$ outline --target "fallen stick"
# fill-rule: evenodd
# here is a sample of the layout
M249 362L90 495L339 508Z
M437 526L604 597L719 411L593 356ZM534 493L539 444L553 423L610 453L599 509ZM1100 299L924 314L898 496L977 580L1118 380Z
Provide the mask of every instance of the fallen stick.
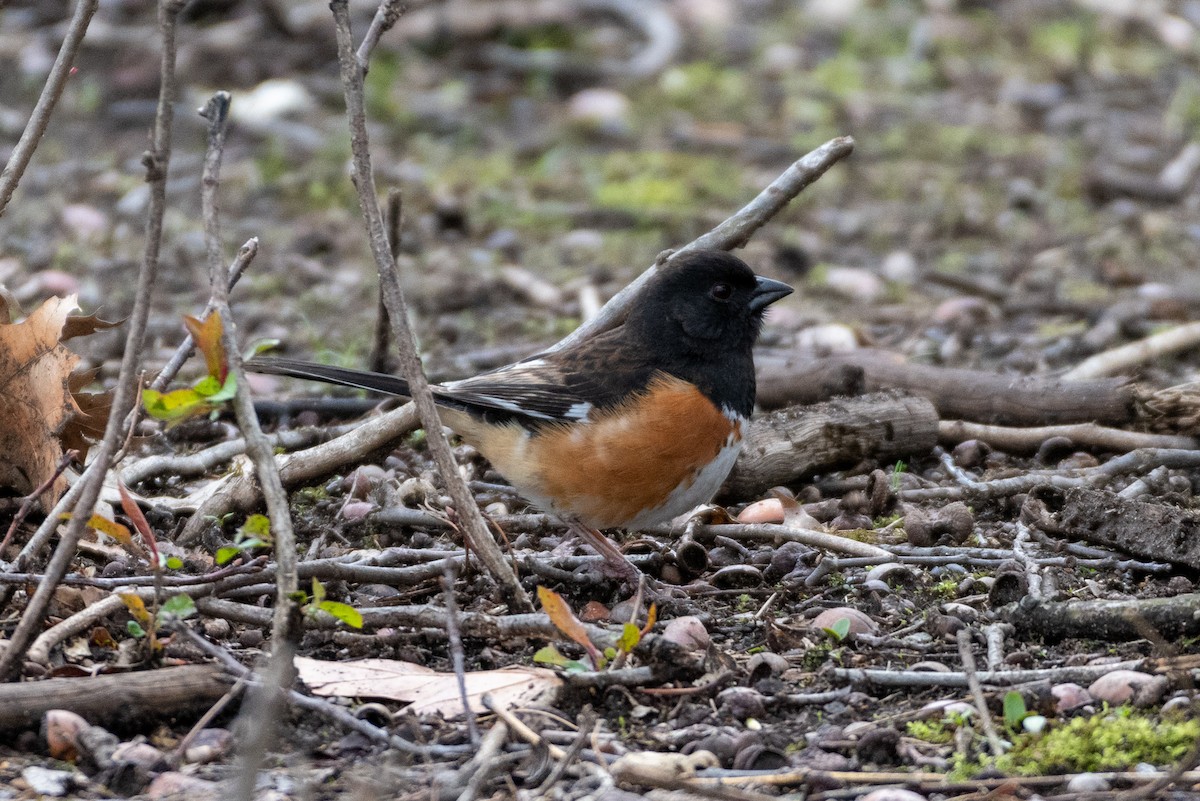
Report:
M166 668L134 673L118 673L80 678L56 678L30 682L0 684L0 731L37 728L47 710L64 709L75 712L92 724L109 728L129 725L145 730L145 718L167 718L203 710L224 696L230 685L220 665L203 664Z
M1113 643L1156 637L1169 641L1200 634L1200 594L1192 593L1160 598L1055 602L1042 602L1034 604L1014 604L1007 618L1023 636L1034 634L1043 641L1056 642L1067 639L1081 639Z
M1200 341L1200 322L1193 322L1171 328L1142 339L1096 354L1082 362L1063 376L1065 380L1089 379L1126 372L1142 364L1192 348Z
M882 462L927 453L937 443L938 419L933 404L924 398L890 392L836 400L809 406L788 408L754 420L748 429L742 451L721 494L742 499L752 497L772 487L791 483L806 475L852 465L865 460Z
M984 371L942 367L904 362L899 355L880 350L864 349L849 353L823 357L803 353L768 351L756 355L759 404L768 409L790 404L819 402L837 396L850 396L887 389L901 389L930 399L942 418L1008 425L1049 425L1090 422L1117 425L1134 419L1135 391L1124 379L1073 381L1046 378L1002 375Z
M1086 447L1118 452L1127 452L1141 448L1197 449L1200 443L1195 437L1176 435L1146 433L1095 425L1090 423L1015 428L989 425L958 420L943 420L938 425L938 438L944 444L955 444L972 439L981 440L998 449L1010 453L1035 453L1050 437L1066 437L1077 447Z

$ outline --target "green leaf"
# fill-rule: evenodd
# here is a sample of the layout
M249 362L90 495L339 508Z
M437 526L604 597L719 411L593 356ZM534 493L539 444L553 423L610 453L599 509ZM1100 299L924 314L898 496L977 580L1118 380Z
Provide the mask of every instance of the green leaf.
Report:
M847 618L842 618L835 621L830 627L826 627L824 631L839 642L843 640L848 636L850 628L850 620Z
M183 561L178 556L168 556L165 561L165 566L170 569L175 570L181 569L184 565Z
M331 615L345 624L353 628L361 629L363 625L363 618L361 613L351 605L343 603L325 600L316 605L319 609Z
M237 384L235 376L231 373L226 376L223 384L214 392L206 397L210 403L217 403L232 400L236 394Z
M1003 700L1003 708L1004 720L1009 726L1014 728L1020 725L1022 721L1027 715L1027 708L1022 694L1018 691L1013 690L1006 693Z
M197 611L193 598L185 594L178 594L170 598L163 604L158 613L160 622L165 614L182 619L195 615Z
M169 422L176 422L206 413L212 408L205 398L194 389L180 389L165 394L147 388L143 393L143 407L151 417Z
M256 538L264 544L271 542L270 529L270 520L266 515L260 514L251 514L237 531L248 538Z
M616 648L621 652L628 653L632 651L638 644L641 638L641 631L635 624L627 622L623 626L621 635L617 642Z
M218 565L224 565L230 561L241 553L241 549L234 546L223 546L216 551L215 560Z
M326 597L326 593L324 585L315 577L313 577L312 582L311 602L316 606L320 606Z
M538 664L544 664L559 667L565 667L571 660L560 652L554 645L547 645L538 650L533 657L534 662Z
M142 638L146 636L146 632L140 624L133 620L129 620L126 624L126 627L129 634L136 638Z
M203 378L193 385L194 392L203 397L207 402L211 402L214 396L222 390L222 383L215 377L210 375Z

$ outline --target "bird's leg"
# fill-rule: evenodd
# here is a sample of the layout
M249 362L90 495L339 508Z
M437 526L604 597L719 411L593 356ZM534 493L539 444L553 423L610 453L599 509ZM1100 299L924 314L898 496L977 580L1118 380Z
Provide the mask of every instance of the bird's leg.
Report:
M601 572L611 577L623 580L636 591L641 588L644 594L644 600L658 604L660 608L670 601L686 598L686 594L679 588L670 586L644 573L625 556L612 540L596 529L570 518L563 518L569 530L585 543L592 546L604 560L600 567ZM695 611L688 607L686 613L690 614Z
M566 522L569 530L594 549L605 560L601 568L607 575L627 581L632 587L636 587L644 575L609 538L599 531L577 520L568 518Z

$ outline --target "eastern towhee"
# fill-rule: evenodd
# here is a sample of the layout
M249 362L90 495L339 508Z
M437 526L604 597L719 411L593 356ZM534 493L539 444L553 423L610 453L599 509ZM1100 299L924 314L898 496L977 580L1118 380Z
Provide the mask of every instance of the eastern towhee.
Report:
M623 324L564 349L542 353L480 375L431 387L444 423L477 449L532 504L565 520L610 559L620 552L592 528L639 528L666 522L711 499L733 467L756 398L752 351L767 306L793 292L785 283L755 275L743 261L721 250L683 253L663 265L633 301ZM349 386L392 395L408 396L408 382L395 376L278 358L257 358L247 365L250 370Z

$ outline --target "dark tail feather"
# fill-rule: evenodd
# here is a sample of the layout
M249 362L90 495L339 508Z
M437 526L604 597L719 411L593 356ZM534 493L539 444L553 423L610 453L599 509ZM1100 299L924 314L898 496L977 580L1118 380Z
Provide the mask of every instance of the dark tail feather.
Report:
M295 359L264 357L256 357L247 362L246 369L256 373L280 375L332 384L347 386L390 395L409 397L409 389L407 381L394 375L329 366Z

